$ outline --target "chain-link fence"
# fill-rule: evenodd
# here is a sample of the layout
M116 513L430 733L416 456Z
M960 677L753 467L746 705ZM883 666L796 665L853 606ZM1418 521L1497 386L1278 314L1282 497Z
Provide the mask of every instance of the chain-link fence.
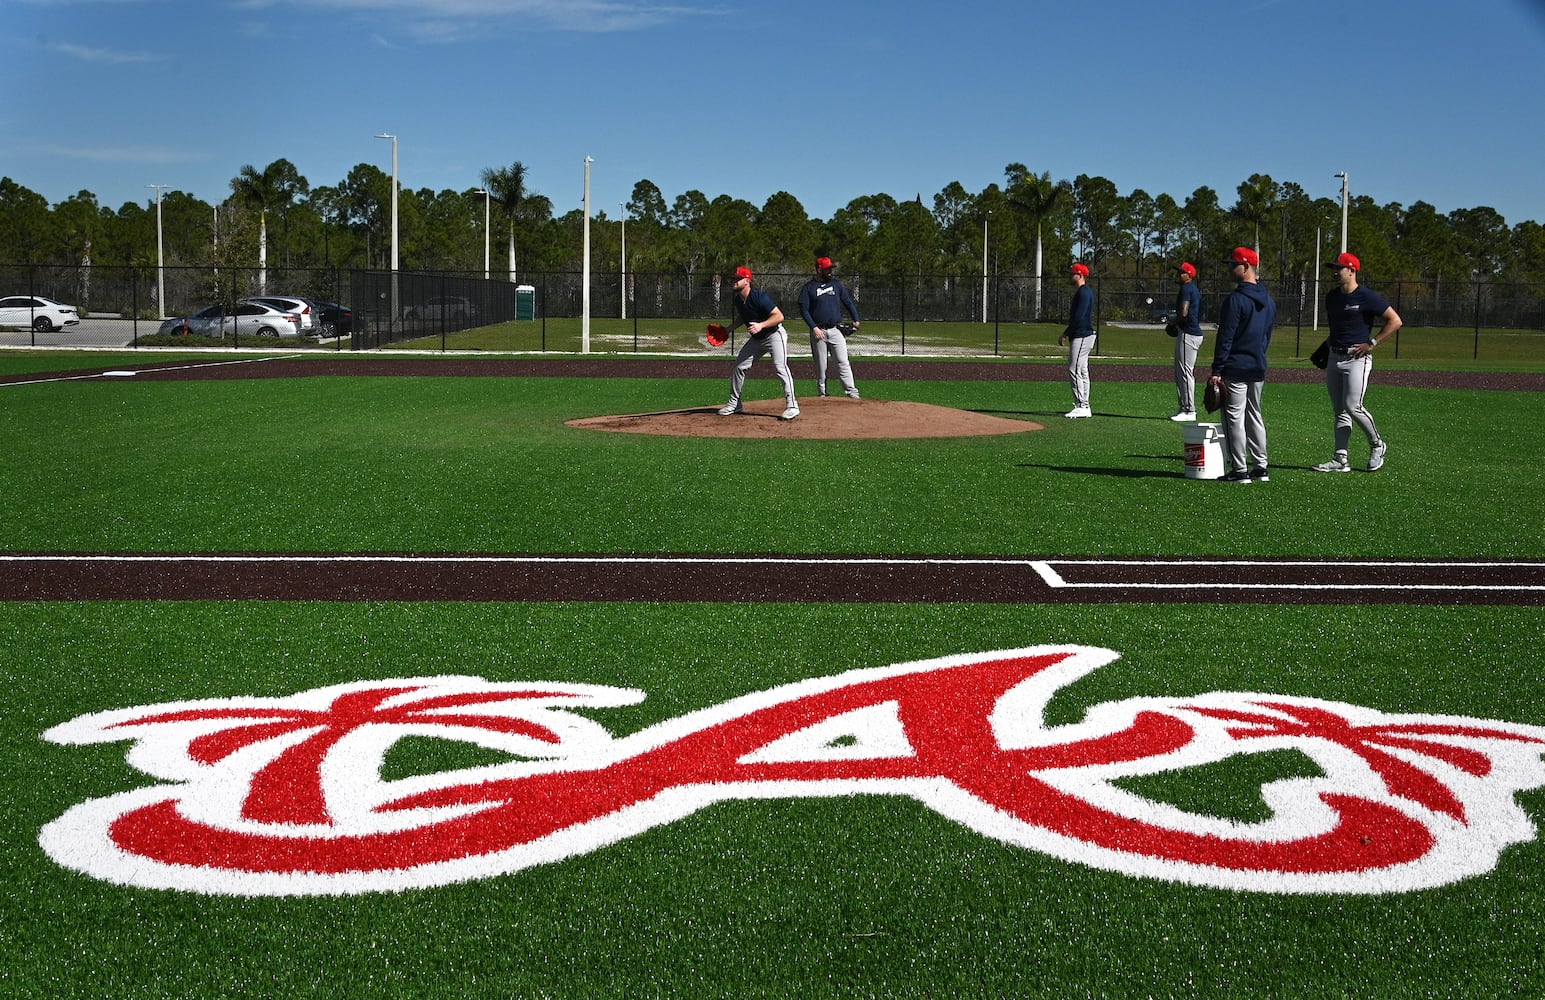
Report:
M448 346L453 334L511 324L540 333L526 338L535 350L569 349L565 337L547 338L547 321L573 321L584 316L583 276L574 272L541 272L524 275L518 284L469 272L394 272L374 270L0 265L0 296L43 296L76 306L84 322L114 321L129 347L155 336L163 318L186 316L210 306L228 307L255 295L287 295L342 305L346 318L325 336L314 335L296 342L338 349L368 349L411 342L421 346ZM1021 274L974 276L844 274L865 321L897 328L902 353L929 353L926 334L944 324L979 324L972 346L981 353L999 353L1002 328L1036 324L1062 325L1072 291L1062 274L1039 279ZM1407 325L1401 336L1416 337L1422 329L1475 332L1475 356L1481 356L1481 331L1545 332L1545 285L1484 281L1398 281L1372 285L1387 297ZM591 274L588 315L599 320L680 320L684 328L731 316L731 285L718 274ZM1090 282L1096 295L1096 327L1160 327L1176 296L1170 276L1139 278L1095 275ZM1325 327L1323 299L1330 286L1325 276L1311 276L1267 285L1279 305L1278 326L1311 331ZM808 273L767 273L755 279L781 305L791 329L798 330L798 297ZM37 331L7 323L0 342L48 345L72 343L65 331ZM1222 278L1201 280L1205 322L1229 287Z

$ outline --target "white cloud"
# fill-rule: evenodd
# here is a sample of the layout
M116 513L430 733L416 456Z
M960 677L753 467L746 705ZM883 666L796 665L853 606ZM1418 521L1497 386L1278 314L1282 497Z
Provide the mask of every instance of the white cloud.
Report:
M399 14L424 19L424 23L437 25L430 33L439 36L463 33L453 28L449 33L442 25L455 25L459 19L480 22L515 19L553 30L600 32L636 30L674 21L687 16L718 13L710 9L678 5L639 3L626 0L295 0L297 5L323 9ZM476 31L476 24L464 25L465 33Z
M110 64L148 63L158 61L164 57L149 53L116 51L67 43L52 43L47 47L52 51L68 57L87 62Z

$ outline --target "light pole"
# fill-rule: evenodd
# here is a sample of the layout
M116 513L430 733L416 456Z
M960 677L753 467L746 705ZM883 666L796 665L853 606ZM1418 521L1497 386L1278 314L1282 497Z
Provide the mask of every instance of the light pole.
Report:
M1341 180L1341 233L1340 252L1345 253L1348 249L1348 217L1349 183L1348 174L1344 171L1334 175Z
M989 209L984 217L983 253L982 262L982 321L985 325L988 321L988 225L991 213Z
M587 155L584 160L582 275L582 334L581 353L589 354L590 333L590 165L594 160Z
M164 281L164 263L162 213L162 190L169 185L162 184L148 184L144 186L156 190L157 240L157 262L158 293L157 306L160 318L164 318L167 314L165 302Z
M482 194L485 199L485 253L484 257L485 269L484 277L487 282L490 277L490 233L491 207L491 193L486 189L475 189L473 194Z
M396 134L379 133L376 138L392 140L392 217L391 240L391 264L392 286L390 323L395 324L399 311L399 295L398 272L399 261L398 218L398 143Z
M620 268L621 278L621 297L620 318L625 320L627 316L627 284L626 255L626 203L619 203L621 224L621 264Z

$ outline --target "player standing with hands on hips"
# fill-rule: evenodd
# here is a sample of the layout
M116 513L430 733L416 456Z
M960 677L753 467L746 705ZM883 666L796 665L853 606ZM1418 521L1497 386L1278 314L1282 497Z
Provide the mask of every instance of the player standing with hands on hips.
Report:
M1267 435L1261 406L1263 386L1267 369L1267 354L1276 316L1276 304L1257 279L1258 254L1248 247L1237 247L1226 262L1240 284L1225 300L1220 311L1210 382L1221 387L1226 393L1223 405L1223 426L1229 469L1222 481L1249 485L1253 480L1268 481Z
M1093 324L1093 294L1087 283L1089 269L1084 263L1073 263L1070 269L1070 284L1075 288L1070 305L1069 322L1058 343L1069 347L1068 370L1074 405L1064 416L1072 419L1092 417L1088 362L1095 342Z
M1370 445L1368 472L1376 471L1383 466L1387 447L1363 401L1372 370L1372 353L1379 343L1395 334L1404 323L1382 295L1359 284L1360 259L1350 253L1343 253L1327 266L1333 269L1338 286L1327 294L1327 313L1330 329L1328 341L1330 356L1326 370L1327 386L1334 413L1334 454L1330 461L1314 466L1317 472L1349 472L1348 449L1353 423L1363 431ZM1376 322L1382 322L1382 331L1376 336L1372 331Z
M819 396L827 396L827 377L829 356L835 359L837 376L846 396L859 399L850 364L845 335L840 327L844 308L852 318L854 330L860 326L858 309L854 300L841 281L832 277L833 263L828 257L819 257L816 262L816 277L805 284L800 292L799 305L801 316L810 329L811 348L816 370Z
M742 413L742 393L747 374L755 362L766 353L771 355L773 367L784 388L786 405L780 419L793 421L800 413L793 382L787 361L787 334L782 324L784 317L780 309L766 292L753 286L753 275L749 268L743 266L736 268L733 286L735 293L733 301L736 319L730 328L731 334L738 326L745 325L749 336L738 353L731 381L732 390L728 403L717 411L722 417Z
M1196 269L1190 262L1184 262L1177 267L1178 290L1176 300L1174 360L1174 378L1177 391L1178 410L1170 419L1178 422L1196 420L1194 367L1203 339L1201 325L1201 294L1195 283Z

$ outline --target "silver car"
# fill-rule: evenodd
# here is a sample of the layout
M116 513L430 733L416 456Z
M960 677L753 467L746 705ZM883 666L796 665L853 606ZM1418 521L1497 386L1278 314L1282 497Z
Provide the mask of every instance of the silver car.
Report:
M222 306L211 306L190 315L166 320L159 326L158 335L189 335L219 338L233 335L266 338L298 336L301 322L297 314L285 312L263 303L244 300L231 309Z
M299 316L301 335L314 335L317 323L316 317L317 307L311 300L292 296L264 296L253 296L243 301L257 302L270 306L283 312Z
M80 320L76 306L64 304L46 297L21 295L0 298L0 328L30 329L44 333L53 332L64 327L78 324Z

